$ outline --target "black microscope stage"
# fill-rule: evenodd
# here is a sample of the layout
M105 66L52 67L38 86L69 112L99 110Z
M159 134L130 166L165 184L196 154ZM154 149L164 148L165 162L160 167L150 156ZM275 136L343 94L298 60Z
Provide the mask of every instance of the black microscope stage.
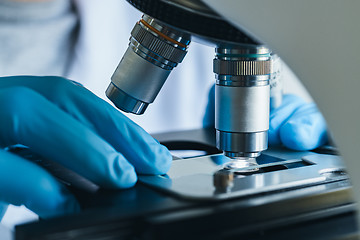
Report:
M351 193L352 189L342 159L330 148L318 149L314 152L297 152L279 148L271 148L263 153L257 160L260 165L258 170L250 173L234 173L232 183L223 188L214 187L214 174L222 170L222 164L228 160L213 147L215 138L213 129L202 129L189 131L163 134L154 136L176 154L181 150L194 150L201 155L206 151L206 156L175 158L168 174L164 176L140 176L136 187L126 190L112 191L100 189L96 191L85 191L71 188L83 207L82 212L78 214L16 226L16 239L140 239L289 239L331 239L352 238L357 236L356 207Z

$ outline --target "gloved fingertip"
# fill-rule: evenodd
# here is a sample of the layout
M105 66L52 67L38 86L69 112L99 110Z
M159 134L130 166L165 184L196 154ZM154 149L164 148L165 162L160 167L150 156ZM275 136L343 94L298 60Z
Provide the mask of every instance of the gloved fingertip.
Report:
M298 108L304 104L305 104L305 101L301 98L295 95L291 94L288 94L283 96L283 100L281 105L277 108L271 109L268 135L269 143L270 146L276 146L281 145L280 133L280 129L285 122L291 117Z
M326 123L316 122L310 121L306 122L296 121L289 121L281 127L280 132L280 138L283 145L291 149L300 151L311 150L316 148L326 143L327 136L326 131Z
M80 212L81 208L79 203L75 197L66 189L64 189L59 196L49 194L49 196L45 199L47 200L43 202L41 210L35 212L42 218L47 219L59 216L74 214Z
M65 200L60 204L61 205L57 208L62 210L62 215L68 215L72 214L79 213L81 209L80 205L76 198L71 194L67 194L69 195L66 195Z
M281 129L280 134L281 141L285 147L291 149L300 151L313 149L312 148L313 143L310 143L310 142L307 135L305 130L304 129L300 129L295 126L295 127L290 124L286 123Z
M167 173L171 166L172 160L172 156L168 149L164 146L155 141L147 141L145 147L143 144L138 151L127 155L129 161L135 168L137 173L141 174L160 175Z
M153 169L150 169L150 174L160 174L158 175L166 174L169 170L171 166L172 160L172 156L168 149L164 146L159 144L159 145L155 154L154 164L153 165Z
M108 172L109 173L105 174L108 178L108 181L104 184L104 187L111 188L119 189L129 188L133 187L136 184L137 180L137 176L134 168L131 164L126 161L122 155L119 154L118 153L112 161L112 164L109 165Z
M81 209L81 207L77 199L71 194L71 198L70 196L64 205L67 212L72 213L79 213Z
M156 142L150 142L152 143L148 143L147 149L140 154L138 156L138 161L134 162L136 166L136 171L141 174L161 175L166 174L169 170L171 166L172 160L172 156L168 149L163 145L160 144Z
M117 178L113 183L115 183L111 186L114 188L123 189L131 188L135 186L137 182L137 176L135 172L128 172L124 174L122 174L121 178Z

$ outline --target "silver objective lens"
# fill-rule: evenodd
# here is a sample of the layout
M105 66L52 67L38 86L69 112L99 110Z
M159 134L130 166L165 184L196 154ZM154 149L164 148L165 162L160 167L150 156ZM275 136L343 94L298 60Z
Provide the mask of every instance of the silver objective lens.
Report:
M261 151L267 150L269 119L269 107L270 89L269 82L271 70L271 54L270 50L264 47L246 47L241 48L217 48L214 63L214 71L216 75L215 100L215 122L217 146L227 156L231 158L254 158L260 155Z
M187 52L187 48L190 42L190 35L174 29L165 24L154 19L144 14L142 19L136 24L131 33L129 46L112 77L111 82L106 91L107 96L117 107L126 112L130 112L136 114L140 114L144 113L148 105L153 102L171 71L175 66L182 61Z

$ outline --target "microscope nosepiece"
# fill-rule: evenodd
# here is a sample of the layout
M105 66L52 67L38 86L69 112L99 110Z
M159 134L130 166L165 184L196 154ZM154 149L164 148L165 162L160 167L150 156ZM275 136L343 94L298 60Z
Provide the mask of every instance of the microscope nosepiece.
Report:
M215 123L217 142L217 147L224 152L225 155L231 158L254 158L260 155L260 152L267 149L269 121L269 100L270 89L269 82L271 70L271 54L270 50L264 47L253 47L245 46L240 48L220 48L216 49L216 56L214 60L214 71L216 75L215 98Z
M177 30L144 14L142 19L136 24L131 33L129 46L113 75L109 86L106 92L107 97L119 108L124 111L136 114L140 114L144 113L148 105L153 102L170 73L173 68L182 61L187 52L187 48L190 42L190 35Z

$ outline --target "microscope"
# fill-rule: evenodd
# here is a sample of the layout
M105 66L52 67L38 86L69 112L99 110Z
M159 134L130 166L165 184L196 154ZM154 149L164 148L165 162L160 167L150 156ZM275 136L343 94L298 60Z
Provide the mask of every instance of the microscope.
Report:
M158 6L134 1L134 5L140 4L140 10L146 13L132 30L128 48L112 77L111 82L106 92L109 99L121 110L136 114L144 113L148 105L153 102L170 73L177 65L183 61L190 43L194 38L215 46L216 55L213 61L213 69L216 76L215 99L215 110L216 146L228 157L235 159L227 167L246 166L256 164L255 160L267 147L267 133L269 126L270 78L272 71L272 53L270 49L254 41L224 21L219 16L200 1L167 1L164 6L170 5L172 10L180 9L193 10L188 16L168 12L158 11ZM163 0L158 3L164 4Z
M327 55L303 56L301 52L310 52L303 49L292 49L287 39L280 41L283 45L276 44L275 32L279 36L280 26L285 28L284 17L271 19L273 13L286 14L283 8L287 7L296 20L297 12L304 13L310 10L302 6L302 1L284 1L276 0L263 2L259 0L127 0L145 15L136 23L131 33L129 46L114 73L106 93L110 100L121 110L141 115L154 100L173 68L183 61L191 40L215 46L215 57L213 61L213 70L215 74L215 130L203 129L153 135L157 139L171 150L203 150L207 154L185 158L175 157L171 168L167 175L152 176L146 175L139 176L139 182L134 188L116 192L101 190L95 194L75 193L85 211L79 214L16 227L16 239L235 239L306 239L356 239L359 230L356 220L357 210L348 171L335 146L325 146L313 151L293 151L279 147L268 149L267 140L270 104L277 106L281 101L281 94L270 94L270 82L274 75L277 56L268 46L273 46L277 53L294 64L293 58L288 57L293 50L298 53L300 67L307 66L307 71L320 78L312 67L314 63L311 59ZM295 30L291 25L281 37L295 39L291 32L307 31L302 28ZM341 10L340 2L337 7L331 6L342 14L344 22L351 14ZM322 3L311 3L320 14L323 8ZM352 150L340 144L347 158ZM326 84L319 84L319 88L333 84L330 79ZM270 27L274 21L278 24L275 30ZM329 73L336 74L336 68L328 69ZM337 15L324 12L323 17ZM352 54L342 48L350 59ZM339 63L343 70L350 70ZM354 119L360 119L359 115L354 115ZM311 30L312 26L304 24ZM323 66L320 60L318 66Z

